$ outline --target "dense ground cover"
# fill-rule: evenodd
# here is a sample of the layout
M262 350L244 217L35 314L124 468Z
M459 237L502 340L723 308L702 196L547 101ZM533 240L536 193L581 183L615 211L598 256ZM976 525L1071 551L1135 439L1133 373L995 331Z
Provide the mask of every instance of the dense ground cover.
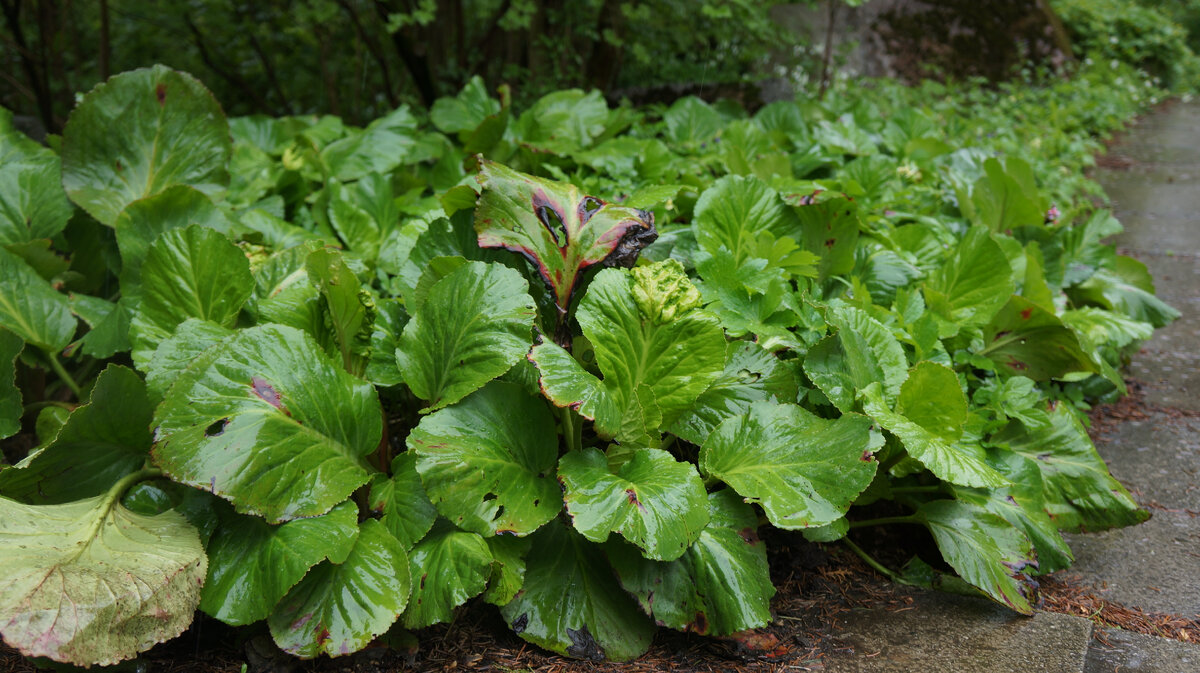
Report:
M820 101L773 103L753 113L688 97L661 109L610 108L598 94L559 90L519 112L475 81L425 114L402 107L361 129L333 117L227 118L198 80L161 67L122 74L85 96L48 150L0 123L0 428L12 466L0 470L0 633L22 653L80 664L118 662L184 630L197 608L233 626L266 620L277 645L299 656L341 655L443 620L472 598L493 603L520 637L571 657L629 659L645 650L657 626L719 636L765 625L773 592L758 528L769 525L844 544L850 527L925 526L942 556L879 569L900 581L980 592L1025 614L1037 605L1035 576L1070 565L1059 530L1099 530L1145 519L1096 454L1080 420L1088 401L1124 392L1116 366L1175 311L1155 298L1146 268L1100 241L1120 229L1083 173L1102 137L1165 92L1133 69L1103 63L1066 80L1038 77L999 87L861 82Z

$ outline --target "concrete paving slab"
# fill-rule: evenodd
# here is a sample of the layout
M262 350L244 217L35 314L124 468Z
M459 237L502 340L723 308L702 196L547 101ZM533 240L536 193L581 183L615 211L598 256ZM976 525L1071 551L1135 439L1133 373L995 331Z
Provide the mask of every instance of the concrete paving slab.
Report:
M1150 612L1164 613L1190 617L1200 617L1200 551L1200 518L1185 512L1154 509L1150 520L1136 526L1097 533L1073 534L1064 536L1075 554L1076 562L1068 572L1080 575L1083 582L1095 587L1099 596L1111 601Z
M1127 171L1121 176L1106 176L1105 190L1115 211L1119 213L1148 214L1184 219L1190 217L1193 229L1200 224L1197 213L1200 208L1200 190L1196 189L1196 180L1170 180L1170 170L1160 172L1146 173ZM1180 168L1179 173L1190 177L1194 172ZM1193 244L1200 244L1200 240L1193 239Z
M1085 673L1195 673L1200 670L1200 645L1114 629L1104 629L1103 635L1110 645L1106 646L1095 640L1087 656Z
M1083 617L1045 612L1027 618L983 599L930 592L915 593L914 609L895 613L880 609L855 611L847 616L842 630L836 635L844 644L854 648L854 655L840 654L826 660L826 670L833 673L959 673L975 671L993 673L1082 673L1093 625Z
M1126 420L1112 432L1097 440L1097 449L1108 464L1112 475L1129 488L1138 502L1149 507L1192 511L1200 514L1200 417L1175 417L1162 413L1153 413L1145 420ZM1195 569L1200 575L1200 556L1195 559Z
M1118 247L1144 251L1156 251L1169 254L1194 253L1200 252L1200 211L1178 214L1160 214L1152 212L1133 211L1116 208L1113 212L1115 217L1127 228L1125 232L1111 239ZM1192 188L1200 195L1200 182Z

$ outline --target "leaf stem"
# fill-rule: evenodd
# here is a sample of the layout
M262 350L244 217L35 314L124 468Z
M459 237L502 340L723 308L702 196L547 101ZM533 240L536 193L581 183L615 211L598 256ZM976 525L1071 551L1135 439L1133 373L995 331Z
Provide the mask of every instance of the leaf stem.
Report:
M581 419L568 406L560 408L561 419L566 445L568 451L579 451L582 447L582 426L580 422Z
M72 412L76 406L67 402L52 400L43 400L28 404L23 407L22 415L41 410L48 407L59 407Z
M869 566L894 582L907 585L911 584L895 572L882 565L848 538L842 538L841 542Z
M66 370L58 359L56 354L46 349L44 353L51 368L56 374L70 389L78 400L82 401L83 398L80 386Z
M857 521L852 521L848 524L851 529L871 526L899 524L921 524L920 520L914 515L906 515L904 516L896 516Z

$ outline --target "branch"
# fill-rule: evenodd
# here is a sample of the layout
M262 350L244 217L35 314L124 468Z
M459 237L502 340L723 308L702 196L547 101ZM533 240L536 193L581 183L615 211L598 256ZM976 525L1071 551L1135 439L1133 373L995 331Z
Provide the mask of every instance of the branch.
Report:
M204 40L203 35L194 22L189 14L185 13L183 17L186 24L194 37L194 42L198 49L201 59L210 70L240 90L245 96L251 100L258 111L264 113L269 113L269 106L254 87L236 73L228 71L219 65L213 60Z
M368 34L359 19L357 14L347 0L336 0L348 15L357 33L376 62L380 69L385 95L391 108L396 108L399 104L392 86L388 64L380 48Z
M427 61L416 54L399 29L391 35L393 44L409 72L425 106L431 107L438 94ZM381 22L386 25L389 13L389 9L383 0L375 0L374 5L378 16Z
M21 4L20 0L3 0L0 4L14 41L30 86L33 91L39 115L44 126L47 130L54 130L52 103L49 92L32 58L32 52L29 48L20 24L20 12Z

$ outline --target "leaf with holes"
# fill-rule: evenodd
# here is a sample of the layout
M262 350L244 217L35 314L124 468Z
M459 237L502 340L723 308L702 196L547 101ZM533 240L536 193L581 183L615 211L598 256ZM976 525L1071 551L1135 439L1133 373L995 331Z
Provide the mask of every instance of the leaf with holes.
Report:
M604 542L613 531L640 547L648 558L669 561L679 557L697 538L709 517L703 482L692 464L678 462L667 452L655 449L638 449L631 459L612 470L606 456L598 450L589 448L568 453L560 459L558 472L564 491L564 499L575 529L593 542Z
M877 465L873 458L870 421L859 414L846 414L835 420L822 419L795 405L756 401L745 415L728 419L712 432L699 453L699 467L704 474L722 480L750 502L760 503L772 524L788 530L826 525L842 518L852 502L869 485L875 474Z
M623 587L635 597L644 611L660 624L675 629L708 635L723 636L764 626L772 619L768 603L776 591L770 579L765 546L756 535L757 517L753 508L745 504L731 488L708 494L707 505L712 514L710 522L680 558L669 563L656 562L645 558L633 546L610 542L606 550Z
M483 190L476 209L476 228L479 246L486 248L503 248L523 255L536 265L541 276L553 294L559 310L565 314L581 273L590 266L602 263L609 266L631 266L639 251L657 238L652 215L642 210L607 203L594 197L584 195L573 185L540 179L485 160L479 178Z
M340 656L361 650L389 629L407 605L410 593L410 566L403 547L378 520L369 519L359 524L359 531L352 548L341 563L326 561L312 569L278 604L268 619L270 630L276 644L286 652L304 658L314 658L321 654Z
M274 523L324 514L371 478L364 456L376 450L382 434L380 407L374 388L334 365L309 336L295 329L275 324L245 329L200 356L176 382L156 412L155 460L174 480L213 492L231 501L240 513L259 515Z
M486 536L502 532L521 536L529 534L554 517L562 509L562 498L555 476L558 438L551 415L544 401L526 394L518 385L495 381L456 404L426 416L408 437L408 448L417 455L416 466L430 499L441 514L463 529Z
M509 603L500 609L504 619L521 638L552 651L580 659L624 661L640 656L648 648L654 632L654 625L640 613L631 597L622 590L599 548L557 520L547 525L533 537L525 578L525 588Z

